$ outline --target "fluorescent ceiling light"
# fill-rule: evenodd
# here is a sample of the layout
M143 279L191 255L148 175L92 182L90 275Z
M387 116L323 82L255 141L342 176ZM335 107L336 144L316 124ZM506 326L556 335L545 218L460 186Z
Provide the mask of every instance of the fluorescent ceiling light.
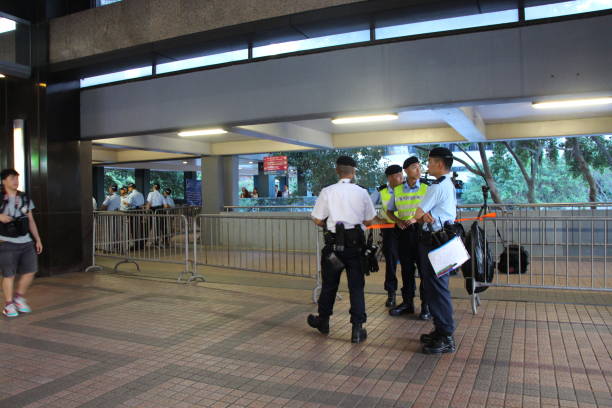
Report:
M0 73L0 78L5 78L5 75Z
M552 101L546 102L536 102L532 103L533 108L538 109L544 109L565 108L576 107L591 106L608 104L612 104L612 97L604 97L600 98L581 99L571 100Z
M181 162L184 164L188 164L188 162L186 161Z
M400 116L394 113L392 114L371 115L363 116L341 117L332 119L332 124L347 124L362 123L375 122L397 120Z
M12 20L5 18L0 17L0 33L3 33L12 31L16 30L16 22Z
M228 132L221 128L212 128L210 129L204 129L188 131L183 131L178 133L178 136L183 137L205 136L212 135L218 135L227 133Z

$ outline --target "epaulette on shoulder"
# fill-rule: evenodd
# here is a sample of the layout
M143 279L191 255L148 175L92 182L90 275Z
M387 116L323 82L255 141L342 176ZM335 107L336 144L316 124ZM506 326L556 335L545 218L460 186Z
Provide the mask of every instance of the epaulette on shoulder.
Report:
M361 188L366 190L367 192L367 188L359 184L355 184Z
M420 181L420 183L430 186L428 185L432 185L431 184L430 180L429 180L425 178L421 178Z
M445 180L446 176L442 176L440 177L431 184L439 184L443 181Z
M385 189L386 187L387 189L387 184L383 184L377 188L377 192L378 190L379 192Z

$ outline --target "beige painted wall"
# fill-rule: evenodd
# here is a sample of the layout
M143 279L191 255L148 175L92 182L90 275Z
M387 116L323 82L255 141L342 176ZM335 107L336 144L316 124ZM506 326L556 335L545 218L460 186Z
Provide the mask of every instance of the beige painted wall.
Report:
M176 37L255 21L299 13L324 8L360 2L364 0L124 0L118 3L88 10L51 20L50 25L50 62L55 63Z

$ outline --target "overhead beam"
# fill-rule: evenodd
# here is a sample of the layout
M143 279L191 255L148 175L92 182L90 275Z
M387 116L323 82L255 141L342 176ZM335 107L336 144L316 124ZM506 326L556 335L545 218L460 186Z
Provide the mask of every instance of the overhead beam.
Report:
M284 151L310 150L313 148L307 148L299 145L284 143L268 140L251 140L247 141L223 142L212 143L212 155L230 155L241 154L266 153Z
M308 128L290 123L267 123L269 124L249 125L230 128L231 132L240 134L251 137L296 145L309 148L333 148L332 136L328 133Z
M487 125L487 135L489 140L506 140L528 138L562 137L581 136L585 136L607 134L612 134L612 116L600 117L577 119L508 123L491 124Z
M92 150L92 161L99 163L127 163L147 161L177 159L190 158L194 157L191 155L160 152L156 152L141 150L135 150L129 149L122 150L118 149L114 151L106 149L96 149L95 146Z
M484 122L478 112L472 107L452 107L448 108L436 108L432 110L439 113L442 119L444 120L462 136L469 142L482 142L486 141L486 128Z
M173 138L156 135L146 135L142 136L135 136L115 138L101 139L94 141L94 143L103 146L108 146L130 148L134 149L151 151L172 153L196 155L210 154L210 143L184 139Z
M391 145L408 144L421 144L444 143L463 141L463 138L453 129L448 127L446 128L437 128L415 129L353 133L337 134L333 135L334 146L337 148L342 148L366 146Z

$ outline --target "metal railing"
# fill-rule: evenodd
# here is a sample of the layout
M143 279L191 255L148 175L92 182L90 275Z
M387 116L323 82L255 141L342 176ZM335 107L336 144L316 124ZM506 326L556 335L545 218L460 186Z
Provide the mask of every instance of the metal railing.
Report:
M612 217L565 217L539 216L535 217L503 216L495 218L485 219L479 225L484 229L488 247L495 262L495 271L492 282L474 282L474 286L527 288L590 291L612 291L612 280L610 274L610 259L612 259ZM473 312L476 313L479 302L478 294L473 294L472 299Z
M200 215L194 219L193 234L194 273L197 273L197 266L202 265L316 279L316 286L313 292L313 298L320 286L319 252L321 235L320 229L313 224L310 217L264 216L247 217L238 215Z
M93 263L87 270L98 269L96 262L97 257L116 258L121 260L114 265L115 273L119 265L126 263L134 263L140 273L138 261L177 264L184 265L184 270L178 275L178 281L188 274L190 280L203 278L195 275L190 264L189 251L189 234L187 218L182 215L140 214L121 212L96 212L94 216L93 229L94 238L93 243Z

